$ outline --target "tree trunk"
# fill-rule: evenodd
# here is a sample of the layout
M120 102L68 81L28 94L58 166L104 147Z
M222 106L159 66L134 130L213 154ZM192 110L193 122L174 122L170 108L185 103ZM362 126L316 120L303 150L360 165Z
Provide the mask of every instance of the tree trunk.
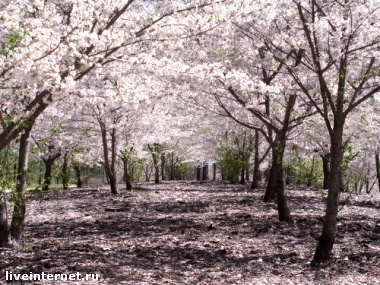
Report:
M278 213L280 221L290 222L291 220L290 211L287 203L287 199L285 193L285 186L283 174L283 158L285 147L286 141L286 137L283 135L276 135L273 145L272 152L272 163L269 180L264 199L264 202L274 201L277 197Z
M240 177L241 175L240 180L240 184L243 185L245 184L245 165L243 165L241 169L241 173Z
M52 175L52 171L55 160L60 157L61 153L59 152L53 155L49 155L47 158L43 158L43 161L45 165L44 180L42 188L43 191L48 191L51 184Z
M63 162L62 177L63 189L66 190L68 189L69 183L69 178L68 161L68 151L66 151L63 158Z
M76 181L77 181L76 183L78 188L82 188L83 184L83 182L81 176L81 167L78 165L74 165L74 169L76 173Z
M273 162L274 158L273 156L272 159L272 164L269 172L267 185L263 201L266 202L275 202L276 200L276 186L275 182L277 178L275 176L276 173L278 173L278 171L275 171Z
M197 177L197 181L202 181L202 168L203 170L202 166L199 165L197 168L197 175L196 175Z
M251 185L251 189L255 189L258 187L259 179L259 164L260 166L259 157L259 134L258 130L255 130L255 134L254 151L254 165L252 181Z
M324 178L323 183L323 189L329 189L330 177L330 155L329 153L327 154L320 155L322 159L323 167Z
M207 163L205 163L203 167L203 180L209 180L209 168Z
M285 193L285 186L283 174L283 158L287 139L286 135L288 131L291 114L296 101L297 95L290 95L288 100L284 119L282 128L276 131L276 135L272 145L272 165L269 178L268 184L265 195L264 202L273 201L277 195L277 200L279 219L280 221L291 222L290 211L287 203L287 199Z
M161 179L162 181L166 180L166 175L165 171L166 163L166 158L165 153L162 153L161 156Z
M213 163L212 167L213 165L213 181L216 181L217 168L217 164L215 163Z
M245 164L245 180L248 181L249 181L250 177L250 158L251 154L250 152L249 156L247 156Z
M380 193L380 160L379 155L377 152L375 155L376 167L377 179L378 181L379 191Z
M148 144L148 147L152 155L153 162L154 166L155 174L155 184L159 184L160 182L160 172L159 159L159 155L160 145L154 142L153 147L152 146Z
M173 153L169 153L170 165L169 170L170 168L170 174L169 172L170 179L172 182L175 178L175 168L174 157L174 153L172 152Z
M126 186L126 190L132 190L132 181L131 176L129 172L128 165L128 157L124 156L122 158L124 170L124 175Z
M110 162L109 155L107 136L107 132L105 127L103 123L101 123L102 144L103 146L104 162L105 170L107 178L109 181L112 195L113 194L118 194L117 186L117 182L115 170L116 156L116 130L114 129L112 130L111 135L111 160Z
M25 131L20 138L19 153L16 186L16 190L14 193L14 209L10 229L12 239L18 246L22 237L25 217L26 207L26 201L25 197L26 191L26 183L28 167L29 151L30 142L29 144L30 135L32 127L28 127Z
M153 160L155 172L155 184L159 184L160 182L160 169L158 161L158 157L157 153L153 152L155 153L152 153Z
M0 195L1 200L0 201L0 248L9 247L10 247L10 234L8 222L8 218L6 201L7 201L6 197L6 193L2 192Z
M49 159L43 159L44 164L45 166L44 179L42 189L44 191L48 191L51 184L51 177L52 171L53 161Z
M150 171L148 163L146 163L145 168L145 181L148 182L149 182L150 178Z
M323 226L322 234L320 237L313 259L312 263L317 264L330 261L331 253L334 244L337 227L337 219L339 199L339 194L341 170L340 168L342 160L343 150L342 136L343 132L344 120L335 118L334 127L331 136L331 148L330 155L331 153L330 170L330 180L328 192L327 203Z

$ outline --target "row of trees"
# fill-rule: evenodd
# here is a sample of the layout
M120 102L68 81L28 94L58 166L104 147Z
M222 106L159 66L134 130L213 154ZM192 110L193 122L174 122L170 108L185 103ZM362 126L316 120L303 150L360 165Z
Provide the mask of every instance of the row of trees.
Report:
M329 260L336 232L339 192L353 172L361 177L379 176L378 142L379 112L379 33L378 4L373 1L258 1L167 1L163 3L148 1L129 0L122 4L117 1L89 1L82 3L67 1L9 1L0 4L1 18L0 82L1 86L0 119L0 150L3 154L17 138L18 142L17 182L14 188L14 212L10 230L6 225L4 198L0 208L2 246L9 244L11 236L16 243L20 240L25 212L25 188L30 141L43 153L43 160L47 171L58 157L63 158L63 173L67 172L67 160L78 148L82 150L78 156L79 162L99 161L100 151L112 194L118 194L116 162L119 158L124 163L126 188L131 188L130 166L132 150L138 158L148 149L155 168L155 181L159 180L159 166L177 161L170 153L179 153L178 161L205 161L219 157L240 163L239 174L229 173L226 178L232 180L240 175L241 183L245 180L250 159L254 161L252 188L257 187L260 165L267 163L270 167L264 202L277 201L279 220L288 222L292 220L286 197L284 177L286 163L301 153L305 156L315 153L321 156L324 176L323 188L328 188L327 205L322 234L314 256L315 264ZM352 167L357 160L365 164L365 168ZM2 185L2 196L11 187ZM229 135L231 126L237 130L234 136ZM48 172L43 185L50 185ZM6 173L8 166L5 162L1 172Z

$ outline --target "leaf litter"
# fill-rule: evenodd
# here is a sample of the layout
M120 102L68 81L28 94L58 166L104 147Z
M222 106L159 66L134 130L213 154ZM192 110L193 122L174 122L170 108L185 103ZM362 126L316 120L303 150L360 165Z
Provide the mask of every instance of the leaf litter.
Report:
M277 221L277 212L275 203L262 203L264 189L251 191L248 185L232 185L214 182L201 183L191 182L164 182L157 185L150 183L140 183L131 193L121 189L119 196L112 196L107 188L102 188L98 191L88 188L63 190L41 198L31 194L28 201L25 231L21 249L0 251L0 284L20 284L4 281L5 272L69 274L79 272L99 275L99 281L40 281L26 284L206 284L357 284L380 284L380 219L379 214L380 196L354 195L347 199L348 194L342 192L341 199L345 204L339 214L338 232L333 251L334 256L331 263L313 268L310 264L322 226L326 191L317 191L298 185L289 186L287 191L294 221L291 225Z

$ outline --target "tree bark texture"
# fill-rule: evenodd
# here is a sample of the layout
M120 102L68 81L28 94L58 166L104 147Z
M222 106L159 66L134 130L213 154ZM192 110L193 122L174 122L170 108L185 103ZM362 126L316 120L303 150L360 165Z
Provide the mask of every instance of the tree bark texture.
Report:
M334 127L331 136L331 148L330 155L331 153L330 170L330 180L328 192L327 203L322 232L314 255L312 263L317 264L327 262L330 260L333 246L337 229L337 221L339 198L341 167L343 151L343 145L342 141L344 121L344 118L335 118Z
M109 154L107 132L105 125L102 123L100 123L101 125L102 142L103 148L104 162L106 175L109 181L112 195L113 194L118 194L117 186L117 182L115 170L116 156L116 131L114 128L111 132L111 159L110 161Z
M10 229L11 235L12 240L18 245L19 244L23 234L24 223L26 210L26 200L25 198L27 182L28 161L29 157L30 135L32 127L28 127L20 137L19 150L18 166L17 171L17 175L16 190L14 194L14 209L12 217Z
M277 200L278 212L280 222L281 221L290 222L291 220L290 211L288 206L287 199L285 193L285 186L283 174L283 157L286 143L286 139L283 135L282 137L277 135L274 141L272 151L272 167L271 165L269 180L264 199L264 202L272 202Z
M66 190L67 190L69 185L69 181L70 177L69 176L68 161L68 157L69 153L66 151L63 157L62 173L62 177L63 189Z
M166 157L165 153L162 153L161 156L161 180L164 181L166 180L166 175L165 171L166 165Z
M375 156L376 166L376 170L378 183L379 191L380 193L380 160L378 152Z
M61 153L59 152L55 153L57 154L50 155L46 158L43 158L44 166L45 164L44 180L42 188L43 191L48 191L51 184L52 175L52 171L55 160L60 157ZM52 149L52 147L48 147L51 149Z
M124 175L126 186L126 190L132 190L132 180L129 169L128 164L129 159L128 158L127 156L123 156L122 159L123 163Z
M330 153L321 155L323 167L324 178L323 183L323 189L329 189L330 177Z
M76 181L77 181L76 183L78 188L82 188L83 184L81 169L82 168L78 165L74 165L74 169L76 174Z
M203 170L202 166L198 165L200 166L197 166L197 171L196 175L197 177L197 181L202 181L202 170Z
M255 189L258 187L259 179L259 168L260 164L259 159L259 134L258 130L255 130L254 150L254 165L252 181L251 185L251 189Z
M0 248L6 247L10 247L10 233L8 221L7 216L7 212L6 197L5 193L0 193L0 242Z
M205 163L203 167L203 180L209 180L209 167L207 163Z

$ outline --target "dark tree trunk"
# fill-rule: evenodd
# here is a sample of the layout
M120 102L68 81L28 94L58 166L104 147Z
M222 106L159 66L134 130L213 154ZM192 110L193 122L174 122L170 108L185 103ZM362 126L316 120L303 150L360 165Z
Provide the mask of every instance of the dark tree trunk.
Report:
M253 177L251 186L251 190L257 188L260 181L262 181L263 176L261 171L260 170L260 166L269 153L271 149L271 146L269 146L261 158L260 159L259 152L259 131L255 129L255 133L254 152L254 166Z
M43 161L45 165L44 180L42 188L43 191L48 191L51 184L52 175L52 171L55 160L60 157L61 153L59 152L53 155L49 155L47 158L43 158Z
M12 246L10 244L10 233L8 221L7 216L6 194L4 193L0 193L0 243L0 248L8 247Z
M245 165L243 165L241 169L240 182L240 184L244 185L245 183Z
M169 155L170 161L170 171L169 176L170 174L170 179L172 182L175 178L175 168L174 157L174 153L170 153Z
M203 170L202 166L198 166L197 169L197 181L202 181L202 168Z
M117 182L115 169L116 157L116 132L115 128L112 129L111 134L111 159L110 161L109 154L108 144L107 137L107 133L106 128L104 124L100 122L101 128L102 140L104 159L104 163L106 175L110 185L112 195L113 194L118 194L117 186Z
M158 159L158 154L156 153L152 153L153 160L155 172L155 184L159 184L160 182L160 169Z
M272 164L268 184L265 195L264 200L266 202L273 201L277 197L277 202L279 218L280 221L291 222L290 210L287 203L287 199L285 193L285 186L283 174L283 158L287 139L286 136L289 127L290 117L297 98L296 95L290 95L287 104L283 125L281 129L276 131L276 135L272 145Z
M274 171L274 168L273 163L274 157L272 157L272 164L269 171L268 180L266 189L263 201L266 202L275 202L276 200L276 184L275 182L277 178L275 176L276 173L278 173L278 171Z
M215 163L213 163L213 181L216 181L217 168L217 164Z
M81 175L81 167L78 165L74 165L74 169L76 174L76 181L77 181L76 183L78 188L82 188L83 184L82 178Z
M165 171L166 163L166 157L165 153L162 153L161 156L161 179L162 181L166 180L166 175Z
M69 177L68 160L68 151L66 151L63 157L63 162L62 177L63 189L66 190L67 190L69 185L69 181L70 177Z
M379 189L379 193L380 191L380 160L379 155L377 152L375 155L376 169L378 183Z
M203 180L209 180L209 168L207 162L205 165L204 163L203 170Z
M152 155L154 167L155 173L155 184L159 184L160 182L160 168L159 161L160 153L159 155L160 149L160 145L156 143L152 146L148 144L148 147Z
M127 156L123 156L122 158L123 164L124 173L124 177L126 185L126 190L132 190L132 181L131 176L129 172L128 165L128 160L129 160Z
M344 119L336 116L334 123L334 128L331 135L331 148L330 155L331 153L330 170L330 180L328 192L326 212L325 214L322 233L319 240L313 259L312 263L317 264L329 261L331 256L331 252L334 244L337 227L337 219L339 199L339 194L341 170L340 168L342 160L343 150L342 136L343 134Z
M323 183L323 189L329 189L330 179L330 154L328 153L329 154L324 154L320 155L322 159L323 167L324 178Z
M10 229L12 239L17 245L19 244L23 234L23 230L26 210L26 202L25 198L26 190L26 183L28 167L29 152L29 148L30 144L29 142L31 130L31 126L24 131L20 138L19 152L16 189L14 199L14 209Z
M286 140L285 136L277 135L274 141L272 151L272 167L271 165L269 180L264 199L264 202L274 202L277 197L278 212L280 221L290 222L291 220L290 211L287 203L287 199L285 193L285 186L283 174L283 158L285 147Z
M254 152L254 165L252 181L251 185L251 189L255 189L258 187L259 179L259 168L260 164L259 159L259 134L258 130L255 130Z

